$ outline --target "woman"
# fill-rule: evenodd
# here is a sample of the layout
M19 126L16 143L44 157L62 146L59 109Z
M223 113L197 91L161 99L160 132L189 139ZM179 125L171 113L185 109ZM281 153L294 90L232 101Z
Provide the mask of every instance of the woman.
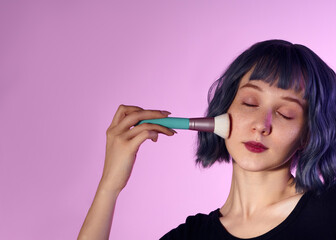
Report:
M198 214L187 218L186 222L164 235L161 239L336 239L336 190L335 186L336 166L336 75L315 53L306 47L279 40L271 40L255 44L244 52L230 65L221 78L217 80L209 92L209 97L213 95L209 104L207 116L212 117L228 112L231 118L231 131L229 137L224 140L212 133L199 132L197 156L196 162L207 168L217 161L233 162L232 182L229 195L224 205L208 214ZM149 138L156 142L159 132L171 136L176 132L156 124L142 124L131 129L139 120L166 117L170 112L146 110L138 107L121 105L117 111L107 133L106 156L103 175L94 200L80 232L79 239L108 239L116 200L120 192L125 186L131 173L137 151L142 142ZM296 168L295 178L290 172Z

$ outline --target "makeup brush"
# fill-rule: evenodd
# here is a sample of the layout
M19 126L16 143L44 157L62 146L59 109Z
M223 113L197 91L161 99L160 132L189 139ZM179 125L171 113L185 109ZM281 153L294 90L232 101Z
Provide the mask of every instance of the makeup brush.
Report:
M149 123L161 125L168 128L177 129L183 129L199 131L206 132L212 132L221 137L225 139L229 136L230 128L230 118L227 113L215 117L205 118L181 118L171 117L155 119L141 120L137 125L144 123Z

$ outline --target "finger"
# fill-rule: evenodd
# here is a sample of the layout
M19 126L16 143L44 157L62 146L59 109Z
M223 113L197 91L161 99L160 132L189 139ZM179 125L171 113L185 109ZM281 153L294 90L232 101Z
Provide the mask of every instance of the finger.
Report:
M150 130L146 130L144 131L143 131L131 140L131 142L130 142L133 146L133 147L138 149L139 147L145 140L150 139L154 142L156 142L158 139L158 133L154 131Z
M124 132L129 129L140 121L143 120L150 119L165 118L170 114L169 112L167 113L157 110L142 110L144 111L139 111L133 112L126 116L115 128L116 133L120 133Z
M159 133L166 134L164 135L170 136L175 135L173 134L177 132L172 129L170 129L166 127L160 125L148 123L144 123L142 124L137 126L126 132L122 137L126 139L127 140L129 140L135 137L141 133L142 132L147 130L151 131L155 131Z
M143 110L143 109L137 106L123 105L122 103L118 108L109 127L110 128L115 126L121 122L123 118L124 118L129 114L136 111L140 111Z

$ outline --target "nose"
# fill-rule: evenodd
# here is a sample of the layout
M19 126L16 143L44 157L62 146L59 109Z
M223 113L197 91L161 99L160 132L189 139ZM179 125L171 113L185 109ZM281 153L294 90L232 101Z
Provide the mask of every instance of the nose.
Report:
M260 132L262 135L266 136L270 134L272 130L272 112L270 109L265 115L265 113L258 117L254 123L253 124L253 132L256 131Z

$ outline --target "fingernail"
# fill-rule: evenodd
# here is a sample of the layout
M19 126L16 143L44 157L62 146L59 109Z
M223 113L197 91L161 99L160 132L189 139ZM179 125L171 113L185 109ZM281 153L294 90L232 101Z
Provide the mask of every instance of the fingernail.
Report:
M162 114L166 115L170 115L171 113L168 111L161 111Z
M172 128L171 131L175 133L176 134L178 133L174 130Z

